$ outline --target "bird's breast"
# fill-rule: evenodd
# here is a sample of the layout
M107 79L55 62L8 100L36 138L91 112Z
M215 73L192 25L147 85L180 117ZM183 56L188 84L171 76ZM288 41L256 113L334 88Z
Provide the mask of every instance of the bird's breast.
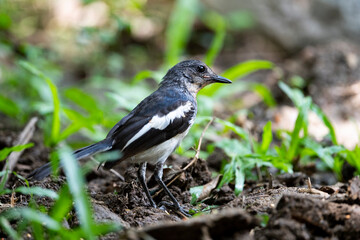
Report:
M165 162L166 160L174 150L178 147L180 143L187 134L191 126L191 124L188 129L185 131L166 141L162 143L144 151L137 154L131 157L130 160L133 163L138 163L147 162L151 164L155 164L159 162Z

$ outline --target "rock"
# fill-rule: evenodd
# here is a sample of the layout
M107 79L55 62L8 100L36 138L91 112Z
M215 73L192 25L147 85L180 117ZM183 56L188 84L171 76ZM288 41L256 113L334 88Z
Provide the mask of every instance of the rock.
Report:
M95 221L100 222L113 222L120 223L124 228L128 228L130 227L129 223L126 222L113 212L107 207L103 205L96 203L92 203L94 213L94 217Z
M309 44L323 43L331 39L348 39L360 44L360 26L358 17L360 14L360 1L356 0L339 1L337 0L302 0L298 1L278 0L253 1L243 0L228 0L225 5L222 1L212 0L206 0L205 2L212 7L225 14L232 12L239 9L250 12L254 17L259 29L265 34L273 39L283 47L289 51L296 51Z
M274 212L265 228L255 231L255 238L258 239L318 239L358 239L360 232L359 226L360 218L360 207L357 205L340 204L321 200L298 194L284 194L282 198L279 201Z
M153 226L147 227L133 231L126 232L122 239L155 239L159 240L166 239L178 240L183 239L254 239L249 232L259 224L258 220L243 210L238 208L234 208L232 209L227 209L219 212L218 214L204 215L180 222L159 224Z

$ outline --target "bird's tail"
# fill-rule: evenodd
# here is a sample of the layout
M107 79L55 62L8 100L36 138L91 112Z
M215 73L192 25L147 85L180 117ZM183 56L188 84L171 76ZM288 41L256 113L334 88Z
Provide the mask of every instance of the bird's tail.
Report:
M73 153L75 158L78 160L82 159L97 153L106 151L110 149L111 149L112 145L111 141L107 139L106 139L96 143L88 146L77 150ZM51 174L52 170L51 162L49 162L40 167L36 169L27 176L27 178L31 178L35 180L41 180Z

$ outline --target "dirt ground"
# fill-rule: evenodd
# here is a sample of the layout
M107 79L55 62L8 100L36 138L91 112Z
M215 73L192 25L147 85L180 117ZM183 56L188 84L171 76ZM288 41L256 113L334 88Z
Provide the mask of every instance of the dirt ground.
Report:
M292 174L282 174L271 180L266 178L263 182L254 182L248 181L242 194L237 197L233 194L233 186L227 185L218 190L214 189L208 192L200 205L194 206L190 204L191 197L189 191L190 187L207 184L213 180L206 161L200 159L194 165L189 168L170 186L170 190L186 209L191 209L203 210L212 205L212 210L205 211L202 215L188 219L180 214L171 210L155 209L150 206L136 178L136 168L126 164L121 165L116 170L124 176L124 182L113 174L101 170L92 172L87 175L88 189L95 214L96 221L106 221L110 220L120 222L126 228L123 232L106 236L101 239L170 239L202 239L357 239L360 233L360 179L357 177L345 183L337 183L333 185L324 185L316 184L316 177L311 190L307 184L308 177L304 174L299 172ZM26 176L32 168L46 162L48 150L41 146L40 141L35 139L36 146L24 152L16 169L19 174ZM65 181L64 176L56 178L48 178L40 182L30 182L30 184L52 189L58 191ZM15 135L0 131L0 145L5 146L10 144ZM24 206L28 204L29 196L15 194L15 206ZM1 210L8 208L11 202L11 195L0 196ZM178 174L177 168L165 170L164 179L167 181ZM12 188L26 184L12 177L8 185ZM37 198L38 203L48 207L52 204L49 198ZM157 189L153 179L149 177L149 185L154 193ZM156 202L169 199L162 193L155 197ZM175 166L180 163L177 158L171 158L168 163ZM70 227L79 224L74 216L68 223ZM261 216L268 216L267 225ZM184 167L190 159L182 163L179 167Z
M207 210L200 215L189 219L170 209L151 208L136 177L136 167L123 163L114 169L123 176L124 180L109 172L95 169L87 175L88 189L97 221L118 221L124 226L124 231L106 236L101 239L249 239L358 239L360 235L360 181L358 177L353 178L351 168L348 175L344 169L344 178L350 180L342 183L337 181L332 173L314 171L314 165L293 174L282 174L272 178L264 176L262 182L247 181L243 192L237 197L233 194L234 185L225 185L219 190L209 187L201 204L194 206L190 205L191 197L189 188L219 181L212 176L211 170L218 171L222 157L220 153L205 161L200 159L183 173L178 171L192 160L173 156L166 163L174 168L165 169L164 174L165 182L169 182L174 176L181 175L169 187L171 191L185 209ZM304 78L312 81L304 91L308 93L317 92L315 100L327 113L333 119L341 121L354 114L352 110L359 104L351 100L356 93L346 92L346 86L350 89L359 73L357 68L353 68L354 61L352 53L359 51L356 47L342 43L332 43L323 46L308 48L291 58L282 61L280 65L284 71L281 77L293 74L303 74ZM245 128L256 135L261 133L261 128L266 121L271 120L281 123L281 119L286 117L280 109L289 102L281 94L275 83L279 76L269 72L252 75L252 80L267 83L280 105L274 110L264 110L264 106L256 101L248 106L255 114L250 124L242 123ZM48 161L49 150L42 145L41 133L37 130L31 142L35 142L35 147L25 150L15 168L16 172L23 176ZM0 128L0 148L11 146L21 130L19 127L10 128L6 121L2 121ZM11 195L0 195L0 212L9 207L14 199L16 206L28 206L29 197L16 193L13 199ZM40 182L30 182L30 184L52 189L58 191L65 180L61 175L57 178L48 178ZM168 200L163 192L157 194L157 186L151 176L151 167L149 167L148 182L156 203ZM26 184L12 176L7 187L13 188ZM52 204L49 198L37 198L38 203L48 206ZM67 223L70 227L78 224L76 217ZM327 76L335 75L339 81L328 81ZM331 95L339 88L343 89L344 94ZM267 51L265 58L276 61L280 59L271 59L272 54ZM332 65L338 59L343 59L338 61L335 70ZM244 95L244 103L248 99L250 95ZM279 56L275 49L273 56ZM312 187L308 184L311 179Z

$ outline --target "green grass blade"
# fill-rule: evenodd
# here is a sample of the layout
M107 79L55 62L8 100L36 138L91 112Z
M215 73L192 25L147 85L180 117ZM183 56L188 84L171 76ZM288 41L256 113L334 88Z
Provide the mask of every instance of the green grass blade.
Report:
M251 149L247 148L249 147L247 146L241 142L239 140L235 139L224 138L224 139L215 143L215 145L222 149L226 154L226 155L230 157L243 156L250 154L251 154Z
M133 85L137 84L142 81L148 78L149 78L153 77L154 73L153 71L147 70L143 70L145 71L141 71L136 74L131 81L132 86Z
M44 228L40 222L42 220L38 219L40 220L34 220L30 221L30 225L32 229L33 236L32 237L37 240L45 240L44 233ZM45 216L47 216L46 214Z
M219 189L225 184L230 182L234 179L235 175L235 158L236 157L232 158L231 162L226 164L224 167L223 171L223 176L219 184L218 183L217 189Z
M310 108L311 102L311 98L306 98L306 100L301 107L300 107L298 116L296 120L294 128L291 134L291 140L290 144L286 157L291 162L296 155L298 150L300 139L300 132L306 124L307 120L307 115Z
M298 89L293 89L291 88L283 82L279 82L279 84L278 84L281 90L287 95L297 108L298 108L303 104L305 97L302 92Z
M237 196L243 191L245 180L245 170L241 161L241 158L238 158L234 167L235 169L235 195Z
M262 142L260 148L261 153L266 154L269 148L273 138L272 133L272 127L271 129L272 124L271 121L268 121L264 127L263 130L262 138Z
M50 144L53 145L57 144L59 138L60 132L60 99L59 99L57 87L53 84L50 78L49 78L34 66L29 63L24 61L20 61L20 65L25 69L32 73L34 75L42 79L46 82L49 87L52 94L53 104L53 115L52 122L51 135Z
M61 223L56 221L47 215L45 214L30 208L19 208L17 209L13 209L15 210L24 218L31 222L40 224L50 230L57 232L59 232L63 230Z
M185 48L185 46L190 36L190 33L196 16L196 12L198 8L198 0L177 0L171 15L169 24L166 31L166 55L165 57L166 67L175 65L178 61Z
M71 150L67 147L62 147L58 152L64 168L65 175L66 175L70 191L73 197L75 203L75 207L80 224L83 231L86 235L87 239L94 239L93 228L94 224L92 216L92 211L91 207L86 190L85 181L78 163L74 157Z
M191 204L194 205L196 204L197 200L200 196L203 190L204 186L202 184L201 186L197 186L190 188L190 193L192 197L191 200Z
M59 194L59 198L58 199L52 207L49 213L49 216L53 218L55 220L59 222L66 216L72 208L72 202L73 202L69 189L68 185L64 185L61 189Z
M273 63L269 61L259 60L250 60L238 64L228 69L221 74L222 76L230 79L233 80L237 79L254 72L255 71L267 69L271 69L275 66L274 65Z
M90 95L77 88L68 88L65 92L65 96L73 102L92 115L92 118L98 118L102 116L102 111L98 106L97 101Z
M103 223L97 224L95 228L94 229L94 234L97 234L95 235L100 236L105 235L112 232L117 232L121 230L122 228L122 226L118 223L115 222L111 223Z
M217 118L215 118L215 122L222 124L222 125L231 130L247 142L248 142L250 138L248 133L242 128L228 121Z
M357 146L352 150L347 150L343 151L346 153L346 161L352 166L356 168L358 173L360 173L360 150L359 146Z
M272 62L261 60L248 60L250 61L243 62L231 67L225 71L221 74L220 75L231 80L236 80L256 71L266 69L271 69L275 66ZM224 86L226 85L222 84L213 84L210 86L208 86L198 93L201 95L212 96L214 96L219 89Z
M13 146L13 147L4 148L1 150L0 151L0 161L2 161L6 159L11 152L18 152L32 147L35 145L32 143L28 143L26 144Z
M276 106L276 102L270 90L265 85L258 83L251 83L250 86L251 90L252 90L262 97L265 104L270 107L274 107Z
M328 118L325 114L320 108L320 107L314 104L311 105L311 110L322 120L325 125L329 130L331 139L334 145L338 145L337 139L334 127L333 126Z
M204 61L207 65L211 66L221 49L223 45L226 34L226 23L223 17L215 12L207 12L209 13L205 13L205 15L203 19L203 22L211 29L215 32L215 35L212 42L210 47L205 56Z
M0 217L0 224L4 232L12 239L16 240L20 240L22 239L20 235L12 228L9 222L6 218L2 217Z
M303 94L299 89L293 89L289 87L289 86L282 82L279 82L279 86L292 101L297 108L300 108L303 104L306 99L306 98ZM338 144L334 128L331 123L327 116L325 114L320 108L320 107L313 103L312 103L310 107L311 111L312 111L322 120L325 125L329 130L331 138L333 144L338 145Z
M7 115L12 117L16 117L20 112L20 110L18 106L15 102L10 99L9 99L4 96L0 95L0 112L2 112Z
M333 155L343 151L345 150L345 148L341 146L336 146L324 147L320 144L308 138L306 139L305 139L304 143L306 147L314 151L318 157L324 161L324 162L329 168L334 170L334 159Z
M18 145L8 148L2 149L0 152L0 161L6 159L9 154L14 151L21 151L27 148L29 148L33 146L33 143L29 143L27 144L22 145ZM4 191L5 185L8 179L10 173L8 168L7 167L4 171L0 172L0 174L2 177L0 184L0 196ZM8 166L7 163L6 166Z
M48 197L54 199L58 199L58 194L54 191L50 189L47 189L35 186L33 187L28 187L22 186L17 188L16 187L15 192L16 192L24 194L35 195L42 197Z
M289 148L286 154L286 159L290 160L291 162L296 154L298 146L300 140L300 136L299 136L303 123L303 116L300 114L299 114L296 120L294 128L291 135L291 140Z

